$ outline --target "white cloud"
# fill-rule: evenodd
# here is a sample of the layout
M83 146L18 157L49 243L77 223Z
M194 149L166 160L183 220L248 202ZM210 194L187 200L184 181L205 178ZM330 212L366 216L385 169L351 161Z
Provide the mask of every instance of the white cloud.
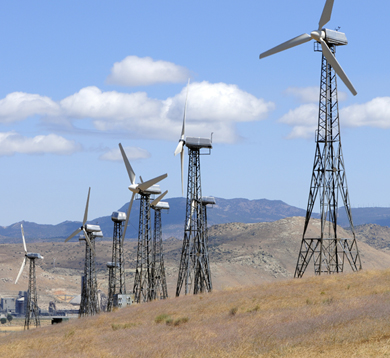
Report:
M7 118L22 119L36 114L41 115L46 123L65 124L72 130L72 120L76 119L91 120L96 129L100 131L126 131L140 138L149 138L167 140L178 140L181 130L186 93L186 86L178 94L163 100L151 99L145 92L125 93L114 91L103 92L97 87L91 86L83 88L78 92L59 101L55 102L48 98L34 95L15 93L8 95L3 101L7 102ZM186 135L208 137L212 131L216 142L233 143L238 139L236 124L240 122L258 121L266 118L269 112L274 109L274 104L266 101L240 89L235 85L220 83L213 84L205 82L190 84L187 112ZM6 112L0 101L0 114ZM20 99L21 97L32 101ZM19 103L29 104L24 106ZM25 111L19 109L25 107Z
M295 97L300 103L318 103L319 101L320 88L317 86L314 86L310 87L302 87L304 88L296 87L291 87L287 88L284 92L286 95ZM344 101L346 100L348 96L346 92L338 91L338 98L339 102Z
M318 124L318 105L314 104L304 104L290 111L279 119L279 123L280 122L287 124L293 127L292 131L290 133L287 137L289 139L300 138L311 138L313 137Z
M146 150L138 147L124 147L124 149L129 160L145 159L151 157L150 153ZM113 161L123 161L123 159L119 149L115 148L110 150L103 154L99 157L100 160Z
M73 141L70 141L60 136L53 134L36 136L32 138L25 137L15 132L4 132L0 134L0 156L8 155L12 155L16 153L33 154L41 154L48 153L64 155L72 154L77 151L81 150L81 146Z
M362 104L356 104L346 107L342 109L340 114L340 118L342 118L342 124L349 127L357 127L366 126L384 128L390 128L390 97L378 97L366 103Z
M4 98L0 100L0 122L7 123L22 120L28 117L36 115L58 115L60 110L58 104L49 98L47 97L36 94L31 94L20 92L14 92L9 94Z
M385 129L390 128L390 97L379 97L362 104L356 104L340 109L340 124L345 127L360 127L364 126L371 127L383 128ZM318 119L318 104L304 104L290 111L279 119L280 122L287 124L293 127L287 138L312 138L317 127Z
M189 70L183 67L170 62L159 60L156 61L149 57L142 58L135 56L128 56L123 60L114 64L106 81L108 84L112 84L126 86L143 86L161 83L178 83L185 82L190 76Z
M133 133L142 138L154 138L170 140L177 140L180 134L186 94L186 87L178 94L165 100L158 100L149 98L146 93L142 92L127 94L114 91L108 92L103 92L96 87L86 87L75 94L64 99L60 103L63 113L72 118L91 118L96 129L103 131L116 130L125 130ZM236 86L223 83L211 84L205 81L200 83L190 83L187 113L186 134L192 136L209 136L211 132L215 133L215 141L220 142L231 143L237 140L235 125L238 122L243 122L263 120L274 107L273 103L267 102L241 90Z

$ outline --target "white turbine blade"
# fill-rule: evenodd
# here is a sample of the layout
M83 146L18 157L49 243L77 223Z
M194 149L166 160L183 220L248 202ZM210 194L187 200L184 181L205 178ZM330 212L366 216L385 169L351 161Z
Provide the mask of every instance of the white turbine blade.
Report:
M23 261L19 272L16 279L15 283L16 285L21 275L26 263L27 257L25 257Z
M355 97L357 93L354 87L343 70L333 54L323 39L319 39L322 47L322 52L326 58L328 62L332 67L340 78L348 88Z
M84 226L87 220L88 214L89 200L90 196L90 192L91 188L89 187L88 195L86 205L83 221L83 226Z
M299 45L307 42L311 40L311 36L305 33L281 44L261 54L260 54L259 58L261 59L285 50Z
M188 96L189 89L190 79L188 79L187 89L186 93L186 97L184 110L183 119L182 130L181 135L181 139L184 139L185 131L186 112Z
M191 205L191 209L190 216L187 223L187 230L189 230L195 208L196 204L196 201L194 200L192 200Z
M135 193L133 192L131 200L128 207L126 219L122 235L122 240L121 238L122 245L123 247L123 244L125 237L126 232L129 220L130 215L133 202L135 195Z
M141 183L143 183L143 180L141 175L140 178Z
M66 242L67 242L79 233L79 232L83 229L79 228L71 234L65 241Z
M142 183L138 185L138 188L142 191L147 189L153 185L166 178L167 176L167 174L164 174L160 176L150 180Z
M24 250L27 255L27 250L25 240L23 225L21 223L21 230L23 242Z
M83 230L85 237L86 240L88 245L95 256L95 251L93 247L87 232L86 231L84 227Z
M119 144L119 147L125 164L130 180L131 184L135 184L135 180L136 178L135 174L133 170L122 146L120 142Z
M332 10L334 2L334 0L327 0L324 6L324 8L320 19L319 24L318 30L322 30L323 26L330 21L331 17Z
M178 144L174 153L175 156L183 151L184 141L182 140L180 140Z
M183 180L183 176L184 164L184 151L182 151L181 154L181 180L182 192L182 196L184 196Z
M150 205L153 206L157 205L164 197L168 192L168 190L167 190L158 197L154 200L152 201Z

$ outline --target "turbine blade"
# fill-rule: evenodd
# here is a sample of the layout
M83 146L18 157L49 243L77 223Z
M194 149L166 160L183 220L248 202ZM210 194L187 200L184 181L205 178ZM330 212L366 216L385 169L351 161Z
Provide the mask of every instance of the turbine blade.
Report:
M187 104L189 88L190 83L190 79L188 79L187 89L186 93L186 97L184 111L183 120L181 136L181 139L184 139L185 132L185 128L186 112Z
M123 243L124 241L127 228L131 211L132 206L135 195L134 191L131 198L131 201L129 203L129 207L128 207L126 219L122 235L121 243L122 241L122 246L123 248Z
M192 200L191 205L191 209L190 216L187 222L187 230L189 230L193 215L196 204L196 201L194 200Z
M182 196L184 196L183 180L183 176L184 162L184 151L182 151L181 154L181 180L182 192Z
M21 230L23 242L24 250L27 255L27 250L25 240L23 225L21 223Z
M141 183L143 183L143 180L141 175L140 178Z
M67 242L75 236L81 231L83 230L80 228L79 228L71 234L65 241L66 242Z
M180 140L178 144L174 153L175 156L183 151L184 141L182 140Z
M88 245L95 256L95 251L93 247L89 237L84 227L83 230L85 237L86 240Z
M83 221L83 226L84 226L87 220L88 212L89 203L90 193L91 188L89 187L88 195L86 205Z
M323 26L330 21L331 17L332 10L334 2L334 0L327 0L324 6L324 8L320 19L319 24L318 30L322 30Z
M133 170L122 146L120 142L119 144L119 147L125 164L130 180L131 184L135 184L135 174Z
M15 283L16 285L21 275L26 263L27 257L25 257L23 261L19 272L15 281Z
M323 39L319 39L322 47L322 52L326 58L329 64L332 66L336 73L344 83L354 96L356 96L357 92L345 73L336 59L334 55L329 48L326 43Z
M147 189L153 185L166 178L167 176L167 174L164 174L160 176L150 180L142 183L138 185L138 188L142 191Z
M261 59L285 50L299 45L307 42L311 40L311 36L306 33L285 42L261 54L260 54L259 58Z
M168 192L168 190L167 190L158 197L152 201L150 205L153 206L157 205L163 198Z

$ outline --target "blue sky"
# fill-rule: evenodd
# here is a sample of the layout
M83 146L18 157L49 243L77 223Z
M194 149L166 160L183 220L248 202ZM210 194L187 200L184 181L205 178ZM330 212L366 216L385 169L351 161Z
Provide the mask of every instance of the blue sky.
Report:
M269 2L255 1L109 1L21 1L3 2L0 6L0 160L2 171L0 225L6 226L22 220L53 224L68 220L81 220L88 190L91 185L90 218L108 215L130 199L129 180L118 150L119 141L125 147L136 175L146 180L167 172L169 177L160 183L163 190L169 189L168 197L181 196L179 158L173 155L180 135L187 78L191 78L187 116L187 135L207 137L213 132L213 149L211 155L201 157L203 194L226 198L277 199L306 209L314 152L314 130L317 120L317 105L321 55L314 52L311 42L259 61L259 54L291 38L316 29L325 1L296 1L282 0ZM325 27L346 32L349 44L338 49L337 58L358 92L354 98L339 80L340 115L345 163L352 206L390 206L387 157L389 150L390 111L387 24L390 4L382 1L361 2L335 0L331 21Z

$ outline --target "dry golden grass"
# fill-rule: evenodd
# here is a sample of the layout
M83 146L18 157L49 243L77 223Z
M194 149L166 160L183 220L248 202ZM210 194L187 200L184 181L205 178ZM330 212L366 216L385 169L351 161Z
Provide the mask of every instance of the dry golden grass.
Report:
M251 287L232 289L138 305L93 317L78 319L58 325L22 332L16 332L0 339L0 357L11 357L239 357L390 357L390 270L382 271L365 271L354 274L313 277L297 280L293 279Z

